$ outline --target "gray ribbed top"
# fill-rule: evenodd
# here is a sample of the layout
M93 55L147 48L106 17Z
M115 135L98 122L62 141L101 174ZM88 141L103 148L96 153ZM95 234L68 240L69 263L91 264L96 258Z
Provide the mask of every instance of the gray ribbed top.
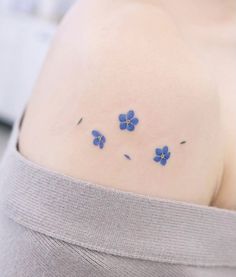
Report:
M30 229L64 242L109 254L132 258L186 265L199 266L223 266L236 267L236 212L215 208L143 196L137 194L106 188L102 186L78 180L50 171L45 168L26 159L17 150L16 145L18 134L18 126L15 126L10 145L1 167L0 174L0 181L4 197L4 213L17 223Z

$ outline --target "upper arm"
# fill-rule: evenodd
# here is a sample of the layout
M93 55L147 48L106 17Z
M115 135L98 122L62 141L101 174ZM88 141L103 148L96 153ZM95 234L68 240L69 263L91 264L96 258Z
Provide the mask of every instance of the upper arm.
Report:
M222 167L220 129L219 106L217 93L206 76L202 67L182 39L171 20L158 8L144 4L129 4L105 7L110 11L92 8L89 2L73 9L64 21L49 53L25 117L20 140L20 148L23 154L35 161L60 172L79 178L129 191L204 204L209 204L217 184ZM140 121L133 132L120 130L118 115L133 109ZM167 144L172 155L164 167L153 161L156 148L161 148ZM94 146L91 132L94 128L106 136L106 145L102 150ZM82 124L76 125L79 118L83 118ZM125 159L124 154L128 154L132 160ZM185 144L179 143L186 140Z

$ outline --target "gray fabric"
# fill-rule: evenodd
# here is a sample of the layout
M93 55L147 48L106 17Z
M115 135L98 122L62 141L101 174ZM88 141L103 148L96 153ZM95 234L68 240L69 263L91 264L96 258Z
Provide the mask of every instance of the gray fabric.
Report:
M77 180L48 170L24 158L17 150L18 124L16 124L8 149L0 168L1 205L0 220L0 277L18 277L64 276L68 277L133 276L160 276L219 277L236 276L236 212L143 196L132 193L124 192Z

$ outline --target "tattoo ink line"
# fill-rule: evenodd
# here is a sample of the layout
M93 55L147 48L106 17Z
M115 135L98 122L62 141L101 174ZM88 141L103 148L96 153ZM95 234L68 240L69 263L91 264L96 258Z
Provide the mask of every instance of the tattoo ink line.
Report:
M129 155L125 154L124 153L124 157L129 160L131 160L131 157Z
M185 141L181 141L180 144L185 144L187 142Z
M83 118L82 118L78 121L77 125L81 124L83 120Z

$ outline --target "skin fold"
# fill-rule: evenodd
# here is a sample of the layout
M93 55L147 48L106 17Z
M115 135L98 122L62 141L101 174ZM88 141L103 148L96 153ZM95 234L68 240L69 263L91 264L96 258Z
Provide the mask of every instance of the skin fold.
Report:
M226 102L233 106L229 91L223 94L225 77L216 72L221 60L213 65L210 47L201 36L205 28L195 28L201 24L190 16L183 20L184 9L174 9L173 1L132 1L87 0L78 2L65 17L55 37L28 105L21 132L19 143L21 153L29 159L57 172L105 186L146 195L190 202L205 205L214 205L225 208L235 208L235 197L230 194L236 190L233 171L236 156L232 138L236 133L232 126ZM133 110L140 121L132 132L119 129L118 115ZM167 144L171 155L166 165L154 162L155 148L163 148ZM106 138L105 147L101 149L93 144L92 130L99 130ZM188 11L194 14L194 7ZM124 155L128 155L132 159L127 159ZM183 1L182 6L188 5ZM216 81L220 79L222 83Z

